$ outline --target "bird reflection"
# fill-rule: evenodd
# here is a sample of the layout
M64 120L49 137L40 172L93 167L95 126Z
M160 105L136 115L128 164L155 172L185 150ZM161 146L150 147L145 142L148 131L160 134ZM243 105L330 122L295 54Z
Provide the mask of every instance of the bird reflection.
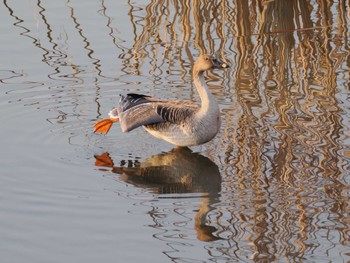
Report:
M129 160L121 162L121 166L115 166L108 152L95 156L95 166L110 167L112 172L120 175L120 179L137 187L142 188L146 188L158 194L203 193L202 203L199 207L194 219L195 223L195 230L199 240L208 242L220 239L212 234L218 230L215 227L206 225L206 216L212 209L211 205L217 197L221 188L221 177L218 166L208 158L198 153L193 153L189 148L175 148L171 151L154 155L141 162Z

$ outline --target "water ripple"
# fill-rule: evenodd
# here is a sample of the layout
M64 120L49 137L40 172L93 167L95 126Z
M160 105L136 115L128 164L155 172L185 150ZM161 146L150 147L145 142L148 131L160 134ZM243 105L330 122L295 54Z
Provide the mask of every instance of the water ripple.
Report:
M3 174L0 195L2 212L0 233L5 235L4 248L8 255L43 260L55 258L65 262L64 255L77 255L73 260L86 262L116 258L126 261L139 261L152 256L153 261L194 262L272 262L286 261L335 262L348 260L349 234L350 160L349 33L348 3L307 1L268 1L261 3L250 1L209 1L205 2L175 1L124 4L102 1L88 1L84 4L56 1L51 3L4 1L1 16L4 34L0 75L1 95L1 140ZM205 76L220 105L223 123L219 134L213 141L191 150L174 149L168 144L151 137L141 129L123 135L117 125L107 136L92 133L92 125L117 104L119 93L138 92L165 98L190 99L199 100L191 79L191 66L200 53L211 53L225 59L232 67L224 73L210 72Z

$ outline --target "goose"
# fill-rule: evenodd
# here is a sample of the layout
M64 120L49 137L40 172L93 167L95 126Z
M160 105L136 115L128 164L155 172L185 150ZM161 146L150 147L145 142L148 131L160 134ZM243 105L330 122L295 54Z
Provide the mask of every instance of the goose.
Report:
M205 81L204 72L213 69L224 69L230 66L226 63L220 61L209 55L205 54L199 56L193 67L193 80L200 98L201 104L199 105L193 101L185 100L168 100L153 98L149 96L141 94L130 93L125 96L121 95L118 107L112 109L109 113L109 118L101 120L94 125L94 131L107 134L114 122L120 122L122 132L128 132L143 125L145 130L155 137L162 139L176 146L183 147L195 146L203 144L213 139L219 131L221 123L220 112L219 106L214 96L210 91Z

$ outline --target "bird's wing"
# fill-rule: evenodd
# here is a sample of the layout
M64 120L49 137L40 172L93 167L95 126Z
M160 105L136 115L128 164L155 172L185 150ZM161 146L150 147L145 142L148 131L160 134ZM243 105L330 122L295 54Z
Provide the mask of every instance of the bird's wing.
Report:
M119 107L118 113L120 120L121 124L121 128L123 132L127 132L132 130L140 126L144 125L157 123L164 122L168 122L175 123L179 124L187 118L191 117L199 107L196 104L190 101L156 101L151 99L147 102L145 102L129 108L123 112Z

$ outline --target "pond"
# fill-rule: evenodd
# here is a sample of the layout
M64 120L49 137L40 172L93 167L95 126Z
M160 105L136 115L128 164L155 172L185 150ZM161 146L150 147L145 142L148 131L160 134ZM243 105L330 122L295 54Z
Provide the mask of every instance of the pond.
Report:
M34 1L4 0L0 5L0 103L1 115L0 254L1 262L281 262L350 262L350 91L350 6L348 1L275 0L269 1L196 1L184 0L162 1L91 1ZM207 72L206 79L220 106L222 121L221 130L213 140L201 146L181 149L151 136L141 128L125 134L116 123L107 136L93 133L93 124L108 116L109 111L118 104L119 94L138 93L165 98L199 100L191 75L193 62L203 53L209 53L231 65L228 70Z

